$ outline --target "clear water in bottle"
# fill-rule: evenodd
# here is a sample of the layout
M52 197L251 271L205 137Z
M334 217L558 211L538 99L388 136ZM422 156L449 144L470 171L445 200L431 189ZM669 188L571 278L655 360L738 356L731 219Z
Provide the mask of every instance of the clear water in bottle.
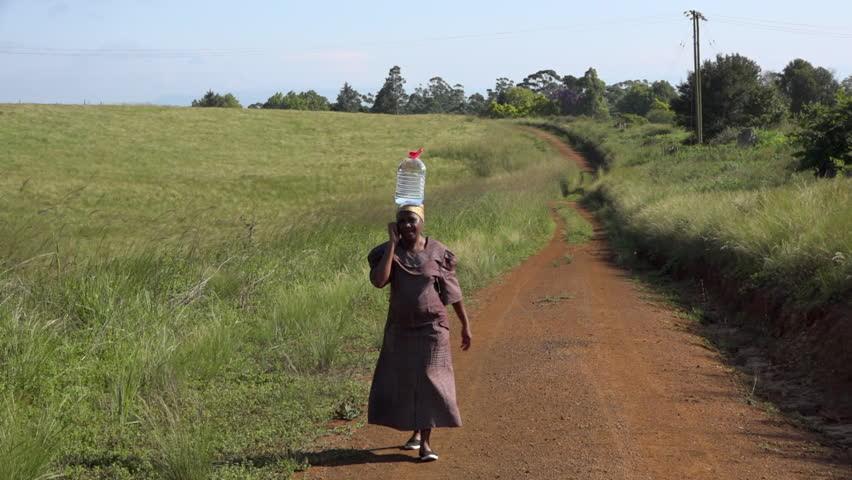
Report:
M398 205L423 205L425 198L425 187L426 167L419 157L423 150L421 147L420 150L409 152L409 156L400 163L397 170L397 183L395 197L395 203Z

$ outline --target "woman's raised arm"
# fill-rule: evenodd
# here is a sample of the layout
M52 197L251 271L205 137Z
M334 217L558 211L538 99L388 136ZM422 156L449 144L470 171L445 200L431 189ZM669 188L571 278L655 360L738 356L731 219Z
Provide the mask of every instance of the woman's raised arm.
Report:
M376 265L371 269L370 276L371 283L377 288L382 288L387 285L390 279L392 266L392 261L396 245L399 239L398 229L396 223L388 223L389 245L384 251L382 257Z

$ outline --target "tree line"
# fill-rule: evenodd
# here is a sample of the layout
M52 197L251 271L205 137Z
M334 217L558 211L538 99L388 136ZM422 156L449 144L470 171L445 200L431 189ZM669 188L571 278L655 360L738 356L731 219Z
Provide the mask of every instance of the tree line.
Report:
M692 126L694 112L693 72L676 88L666 81L628 80L609 85L600 80L594 68L589 68L582 76L560 75L555 70L541 70L524 77L518 84L507 78L498 78L486 95L475 93L466 97L464 85L450 83L437 75L407 94L400 67L393 65L377 94L362 94L345 82L334 102L312 90L301 92L276 92L265 101L252 104L247 108L309 110L398 114L441 113L479 115L499 118L556 115L606 116L612 114L636 114L658 123L673 122ZM792 60L781 72L762 71L756 62L739 54L721 55L703 62L702 83L705 132L711 137L728 126L759 126L800 114L810 104L834 105L838 92L852 93L852 74L840 83L830 71L801 59ZM242 107L231 93L221 95L209 90L203 97L192 102L193 107Z
M474 93L468 96L461 84L451 84L437 75L408 94L400 67L393 66L376 94L362 94L345 82L333 103L313 90L302 92L276 92L264 102L251 104L248 108L308 110L395 114L425 114L432 113L476 115L497 118L513 118L558 115L606 118L613 116L624 122L676 123L691 129L695 122L694 72L689 73L687 80L675 87L666 81L628 80L608 85L599 78L594 68L588 68L582 76L560 75L554 70L542 70L529 74L517 83L507 78L498 78L485 95ZM801 162L819 163L808 165L822 175L832 175L851 163L852 107L852 75L839 82L829 70L799 58L790 61L781 72L763 71L755 61L738 54L719 55L703 62L701 76L704 133L709 139L733 128L772 126L791 117L802 124L830 129L824 134L814 134L812 141L822 141L828 145ZM242 107L231 93L222 95L209 91L201 98L192 102L193 107ZM840 136L826 141L827 135Z

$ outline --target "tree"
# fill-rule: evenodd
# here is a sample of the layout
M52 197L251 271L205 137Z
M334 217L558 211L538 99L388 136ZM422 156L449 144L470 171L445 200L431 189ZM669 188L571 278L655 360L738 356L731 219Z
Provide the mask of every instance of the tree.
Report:
M272 109L311 110L316 111L326 111L330 109L328 101L325 97L312 90L307 90L309 91L297 93L293 91L289 91L286 95L278 92L272 95L261 108Z
M665 103L662 108L652 108L644 117L651 123L666 124L670 124L674 122L675 115L668 107Z
M830 104L834 102L836 93L840 86L833 76L831 72L824 68L820 67L815 68L812 64L802 59L795 59L788 64L781 73L779 80L779 86L790 101L790 110L795 114L800 113L806 105L813 103Z
M626 113L645 116L652 110L669 111L668 103L677 96L677 92L673 86L664 80L651 83L646 80L628 80L606 86L605 96L610 109L620 113Z
M468 97L465 106L464 113L470 115L484 115L487 113L488 103L483 95L478 93L474 93Z
M852 167L852 95L839 92L833 105L828 105L821 103L813 103L805 107L800 118L799 129L794 136L795 141L802 148L796 154L800 161L799 169L808 170L813 170L817 176L827 176L831 177Z
M230 93L226 93L223 97L221 106L227 108L242 108L242 106L238 100L234 95Z
M607 85L605 89L605 97L608 103L609 108L612 109L617 110L617 106L619 102L633 86L639 84L649 86L647 80L626 80L611 85Z
M677 97L677 92L673 86L669 82L664 80L652 82L651 89L656 99L658 99L667 105L673 98Z
M277 108L281 109L285 108L285 95L281 92L276 92L271 96L270 96L264 104L262 108L269 109L273 108Z
M460 110L462 105L458 104L454 90L445 80L440 77L432 77L429 81L425 94L429 105L429 111L432 113L445 113L456 112Z
M343 112L360 112L362 109L362 96L346 82L345 82L338 95L336 101L332 107L332 110Z
M852 95L852 75L851 75L847 77L841 82L841 86L844 91L847 95Z
M555 70L540 70L525 77L522 82L517 87L526 88L534 92L542 94L548 98L555 98L559 90L562 86L562 77L557 74Z
M421 86L417 87L414 93L409 96L408 101L404 112L417 114L422 113L463 113L465 100L464 89L463 85L457 84L452 86L440 77L433 77L425 88Z
M768 86L772 86L780 88L781 74L777 72L767 70L762 72L760 76L760 80L761 84Z
M581 81L582 80L571 75L566 75L563 79L562 86L556 95L555 101L561 114L566 115L575 115L579 114L580 102L583 92Z
M362 112L371 112L375 102L375 95L369 92L361 95L361 101L364 107L363 106Z
M775 89L763 84L760 79L761 69L754 61L738 54L724 56L720 54L713 60L706 60L702 66L701 79L704 132L709 136L716 135L727 127L753 127L769 125L783 119L785 112L785 105ZM694 72L690 72L687 81L678 85L679 96L671 102L672 109L676 114L677 123L689 127L693 126L694 116Z
M379 113L400 114L407 101L407 96L404 89L405 80L401 75L400 67L394 65L389 71L388 76L380 90L376 95L371 111L375 113Z
M490 116L497 118L517 118L531 116L556 114L555 105L546 97L542 94L534 92L528 89L520 87L512 87L504 92L504 98L505 102L501 103L493 101L488 104L488 112Z
M466 99L463 85L459 84L454 84L451 92L448 98L448 104L449 108L448 113L457 113L462 114L465 112L466 104Z
M431 106L425 90L422 86L418 86L413 93L409 95L405 106L404 113L413 114L431 113L429 112Z
M605 97L606 84L598 78L596 70L590 67L579 81L579 85L582 89L582 93L577 106L579 114L594 116L604 116L608 115L608 109Z
M221 96L217 93L216 93L211 90L209 90L199 99L192 100L191 107L219 107Z
M760 76L760 84L767 88L774 90L775 93L773 97L779 99L784 105L784 110L788 112L790 111L790 99L783 91L781 85L781 74L773 71L763 71Z
M627 113L644 116L648 113L655 104L656 97L651 87L646 83L635 83L630 87L618 101L615 106L617 111L621 113Z
M496 80L494 89L488 89L486 99L488 103L494 102L501 103L506 103L505 95L508 90L514 87L514 82L506 77L501 77Z
M194 107L211 107L234 108L242 108L242 107L237 98L233 94L228 93L223 96L209 89L203 97L192 101L191 105Z
M296 94L288 99L289 108L297 110L326 111L330 110L330 104L327 98L312 90L307 91Z

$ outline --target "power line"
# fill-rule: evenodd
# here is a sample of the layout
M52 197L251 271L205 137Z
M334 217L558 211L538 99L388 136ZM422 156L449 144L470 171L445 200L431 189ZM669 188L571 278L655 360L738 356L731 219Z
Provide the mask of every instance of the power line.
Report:
M718 23L754 29L784 33L792 33L792 34L838 38L852 38L852 31L848 32L826 30L815 27L799 27L791 26L775 23L751 21L744 20L724 19L714 20Z
M710 26L710 22L706 22L704 26L704 31L706 39L707 39L706 44L712 52L714 56L720 54L719 48L717 48L718 42L716 41L715 28L711 29ZM715 22L715 16L714 19Z
M674 47L673 53L667 67L666 79L672 78L673 73L676 68L679 68L680 62L686 47L690 34L689 30L684 30L680 39Z
M750 17L742 17L717 14L713 14L713 17L722 19L747 22L753 22L767 24L772 24L780 26L801 27L820 30L823 31L835 31L841 33L852 33L852 29L847 26L835 26L811 24L807 23L791 22L776 20L765 19Z
M201 48L179 49L147 48L62 48L0 44L0 54L11 55L69 57L157 58L168 59L261 55L282 54L308 54L326 49L341 48L336 46L317 47L297 52L290 52L273 48ZM394 46L418 44L440 41L450 41L474 39L499 38L546 32L578 32L599 30L606 26L644 26L678 21L674 16L650 16L623 19L603 20L566 25L546 26L507 31L455 34L389 42L388 41L362 42L346 45L346 47Z
M848 34L842 33L813 30L789 28L761 24L724 20L719 20L717 23L748 28L774 32L787 33L817 37L822 37L846 39L852 38L852 33Z
M251 47L239 48L201 48L179 49L147 48L63 48L9 45L0 45L0 55L68 57L135 58L146 59L176 59L206 57L255 56L282 54L294 55L307 54L325 49L340 48L335 46L319 47L298 52L287 52L280 49ZM421 44L431 42L494 38L500 39L528 34L559 31L570 32L594 31L606 26L643 26L673 22L675 18L667 16L647 16L621 19L590 21L569 25L546 26L515 30L477 33L456 34L390 42L385 41L352 43L346 47L395 46ZM823 26L814 24L725 15L714 15L714 19L719 23L740 27L783 33L840 38L852 38L852 29L835 26ZM711 39L710 47L715 47L715 41Z

